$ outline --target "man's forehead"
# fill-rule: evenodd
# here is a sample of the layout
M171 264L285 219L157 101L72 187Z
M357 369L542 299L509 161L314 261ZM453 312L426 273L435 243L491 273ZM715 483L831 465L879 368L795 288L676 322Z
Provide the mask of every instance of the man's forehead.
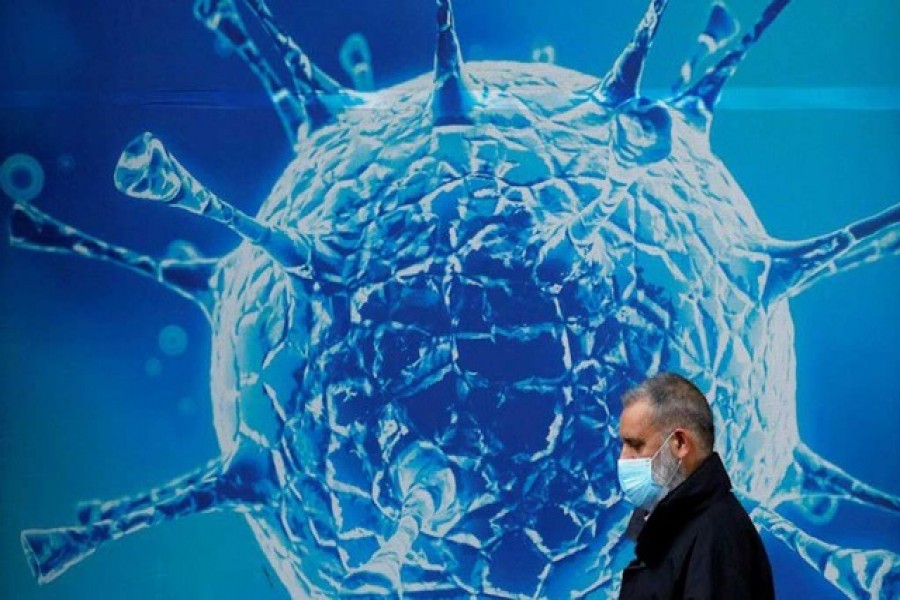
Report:
M620 420L620 435L624 437L645 437L655 433L652 408L647 400L643 399L637 399L624 408Z

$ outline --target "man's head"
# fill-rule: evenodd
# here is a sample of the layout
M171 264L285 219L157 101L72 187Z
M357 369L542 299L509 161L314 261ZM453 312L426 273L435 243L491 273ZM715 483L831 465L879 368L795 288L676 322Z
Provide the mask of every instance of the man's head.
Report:
M669 486L673 487L695 470L712 451L714 446L714 431L712 414L706 399L696 386L683 377L672 373L661 373L651 377L625 394L623 398L623 409L620 421L620 434L623 444L621 459L658 457L654 462L654 473L669 481ZM671 477L661 472L675 469Z

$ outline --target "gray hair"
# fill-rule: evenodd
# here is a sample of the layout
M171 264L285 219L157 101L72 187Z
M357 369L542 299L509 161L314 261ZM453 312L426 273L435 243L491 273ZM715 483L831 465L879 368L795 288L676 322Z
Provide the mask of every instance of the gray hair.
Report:
M686 428L697 435L705 452L712 452L715 440L713 417L707 400L703 394L691 381L675 373L665 372L654 375L625 393L622 399L623 408L639 400L647 400L653 412L655 426L666 433L678 427Z

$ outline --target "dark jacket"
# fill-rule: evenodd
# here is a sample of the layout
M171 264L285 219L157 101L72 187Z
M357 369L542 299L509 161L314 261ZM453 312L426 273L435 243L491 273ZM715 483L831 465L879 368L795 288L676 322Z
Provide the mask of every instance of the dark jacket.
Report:
M760 537L745 510L731 492L731 483L718 454L713 453L687 479L664 498L650 514L637 536L636 557L625 569L619 599L682 599L763 600L775 598L770 565ZM632 520L642 521L646 511L639 511Z

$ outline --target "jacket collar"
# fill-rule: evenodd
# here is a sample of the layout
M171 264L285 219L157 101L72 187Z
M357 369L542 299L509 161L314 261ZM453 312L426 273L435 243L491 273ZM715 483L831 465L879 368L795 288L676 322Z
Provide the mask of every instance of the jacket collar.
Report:
M667 550L676 536L693 517L702 512L718 498L729 493L732 487L730 479L718 454L713 452L681 484L664 497L649 515L637 538L636 554L643 562L654 563Z

